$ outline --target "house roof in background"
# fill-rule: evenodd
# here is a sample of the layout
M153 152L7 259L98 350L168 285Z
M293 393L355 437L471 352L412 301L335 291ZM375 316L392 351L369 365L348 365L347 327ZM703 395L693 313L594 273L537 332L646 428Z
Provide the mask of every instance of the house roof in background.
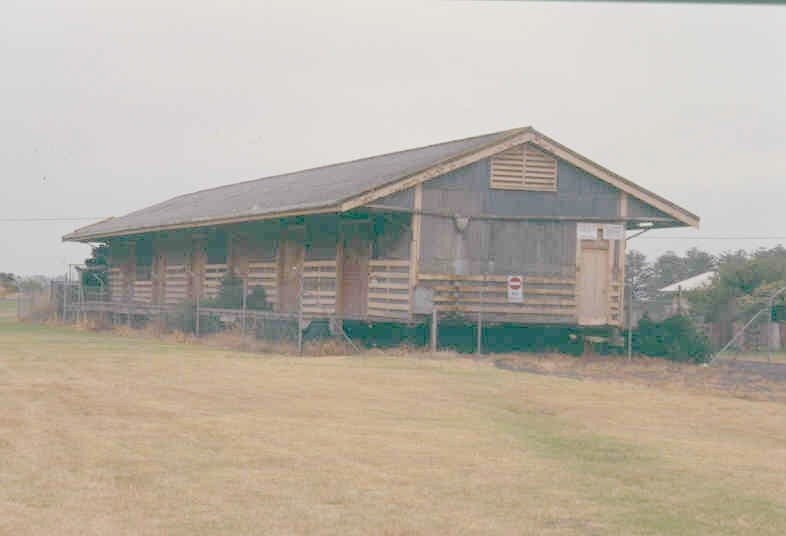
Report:
M540 146L648 203L653 203L685 225L697 225L699 217L596 164L529 127L523 127L330 165L207 189L179 196L117 218L112 218L80 228L64 236L66 241L94 241L110 237L162 230L224 224L315 212L342 212L349 206L357 206L391 191L396 191L501 151L516 143L530 142Z
M708 271L677 282L660 289L659 292L672 293L683 291L689 291L704 288L712 284L712 282L717 273L716 271Z

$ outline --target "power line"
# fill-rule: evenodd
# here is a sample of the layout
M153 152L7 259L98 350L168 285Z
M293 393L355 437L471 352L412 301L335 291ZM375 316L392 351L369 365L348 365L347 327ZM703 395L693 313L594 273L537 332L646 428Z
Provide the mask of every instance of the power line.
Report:
M786 240L786 236L697 236L693 237L685 236L648 236L650 235L639 238L642 240L649 239L672 240Z
M34 217L30 218L0 218L0 222L32 222L55 221L81 221L100 220L107 219L107 217L68 217L64 218L58 217Z
M544 0L553 3L580 2L584 3L607 2L618 3L641 4L694 4L717 5L775 5L782 5L784 0ZM521 2L527 2L531 0L517 0Z

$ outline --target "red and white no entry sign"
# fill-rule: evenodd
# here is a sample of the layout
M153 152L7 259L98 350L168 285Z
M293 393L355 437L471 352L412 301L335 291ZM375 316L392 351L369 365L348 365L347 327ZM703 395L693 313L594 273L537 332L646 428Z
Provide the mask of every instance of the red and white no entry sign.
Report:
M509 275L507 278L507 286L508 302L523 302L523 278L519 275Z

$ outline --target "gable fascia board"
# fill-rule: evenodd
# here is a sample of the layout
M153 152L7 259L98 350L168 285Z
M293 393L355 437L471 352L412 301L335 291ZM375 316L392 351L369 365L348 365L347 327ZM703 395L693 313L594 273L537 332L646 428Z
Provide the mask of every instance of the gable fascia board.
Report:
M624 178L568 148L552 139L538 132L534 137L532 143L626 193L658 209L679 221L689 226L698 228L700 220L698 216L682 208L660 196Z
M371 190L349 198L341 204L341 211L345 212L372 202L378 199L410 188L433 178L440 176L516 146L534 140L534 131L528 127L524 131L504 140L496 142L486 147L446 159L420 171Z

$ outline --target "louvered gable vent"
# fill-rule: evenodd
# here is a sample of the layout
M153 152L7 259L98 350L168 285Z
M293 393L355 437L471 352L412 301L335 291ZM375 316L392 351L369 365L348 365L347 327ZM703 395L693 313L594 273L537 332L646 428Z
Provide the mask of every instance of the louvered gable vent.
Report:
M506 151L495 156L491 159L491 187L497 189L552 191L557 191L557 161L553 156L530 144L524 144Z

